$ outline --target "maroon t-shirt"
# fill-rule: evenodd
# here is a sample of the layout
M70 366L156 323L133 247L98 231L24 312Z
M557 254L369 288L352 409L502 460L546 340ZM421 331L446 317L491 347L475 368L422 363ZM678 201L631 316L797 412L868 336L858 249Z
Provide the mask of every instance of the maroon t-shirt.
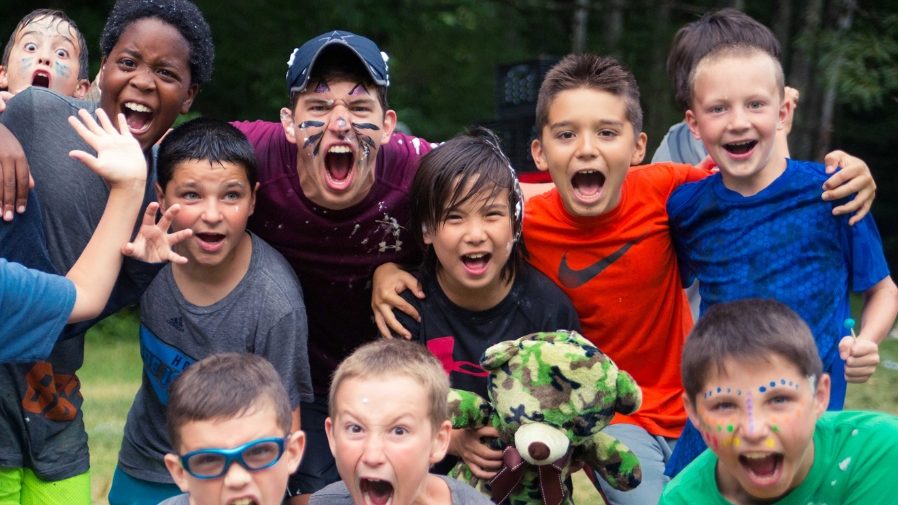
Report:
M327 395L331 375L339 363L356 347L375 338L377 334L370 308L371 278L375 268L385 262L415 264L420 261L421 253L410 232L410 188L420 157L433 149L431 144L419 138L397 133L378 152L375 171L376 179L371 191L361 203L339 211L323 208L306 199L300 188L296 166L296 146L288 142L279 123L257 121L231 123L246 135L252 144L257 158L260 184L255 210L247 227L279 251L293 267L301 283L308 315L309 331L309 359L314 390L317 395Z

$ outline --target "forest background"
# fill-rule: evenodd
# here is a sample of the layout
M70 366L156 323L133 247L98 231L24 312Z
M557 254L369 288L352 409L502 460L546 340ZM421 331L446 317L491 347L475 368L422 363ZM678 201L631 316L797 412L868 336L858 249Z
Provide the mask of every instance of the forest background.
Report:
M288 102L284 79L289 53L306 39L332 29L346 29L372 38L390 55L390 104L407 130L434 141L444 140L473 124L486 124L500 131L506 149L519 171L533 171L528 147L532 132L534 99L543 72L556 58L577 50L616 56L633 70L640 85L651 154L670 125L681 120L664 67L674 31L711 9L736 6L773 29L782 45L786 82L802 94L789 144L796 159L821 159L823 154L836 146L866 160L879 186L874 212L893 273L898 271L898 178L892 174L894 146L898 146L898 0L745 0L741 1L577 0L344 0L325 2L274 0L196 0L212 28L217 54L213 79L201 91L190 113L222 119L278 119L278 110ZM81 376L85 419L90 438L94 502L104 504L119 447L125 415L140 381L136 314L133 309L104 321L89 333ZM62 8L79 24L89 44L92 77L100 67L98 37L114 0L4 0L0 6L0 42L4 43L19 19L36 7ZM881 346L883 363L868 384L850 386L846 407L898 412L898 340L890 339ZM580 502L595 503L595 494L580 477L576 484Z
M277 119L277 112L287 101L284 77L287 59L293 48L312 36L333 29L347 29L375 40L390 57L390 104L407 130L433 141L444 140L473 124L486 124L500 130L507 150L519 171L533 170L527 147L532 131L533 98L544 70L556 58L577 50L617 56L633 70L640 85L651 154L670 125L683 119L675 104L665 69L666 57L674 31L709 10L724 7L738 7L773 29L782 45L786 82L802 93L790 142L793 158L818 160L831 148L840 148L864 159L871 167L879 189L874 211L893 272L898 270L898 177L892 176L892 147L898 145L898 0L740 0L720 1L596 0L347 0L320 2L277 0L196 0L212 28L217 54L212 82L203 87L191 113L223 119ZM90 49L92 76L99 67L98 38L113 0L6 0L0 25L0 40L5 40L19 18L36 7L54 7L64 9L82 28Z

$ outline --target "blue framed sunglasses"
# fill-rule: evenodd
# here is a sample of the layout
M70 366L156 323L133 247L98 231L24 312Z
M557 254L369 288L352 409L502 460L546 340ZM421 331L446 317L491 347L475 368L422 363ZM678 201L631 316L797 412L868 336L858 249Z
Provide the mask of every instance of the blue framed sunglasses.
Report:
M226 474L232 463L237 462L248 471L252 472L262 470L276 464L284 453L285 443L286 437L280 438L276 437L262 438L250 441L240 446L230 449L202 449L190 452L180 457L183 468L191 475L198 479L212 479L220 477Z

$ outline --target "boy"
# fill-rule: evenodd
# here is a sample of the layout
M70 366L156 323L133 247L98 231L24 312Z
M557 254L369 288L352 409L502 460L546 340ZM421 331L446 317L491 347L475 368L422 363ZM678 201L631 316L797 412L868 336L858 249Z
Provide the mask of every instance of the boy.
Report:
M60 10L44 9L36 9L21 19L10 37L4 50L0 67L0 88L12 94L16 94L33 85L47 88L65 96L71 96L80 99L84 97L90 85L88 78L88 49L82 34L73 20Z
M560 328L580 331L577 315L571 303L553 282L524 262L524 248L520 238L523 215L523 201L516 175L493 133L483 128L454 137L424 156L412 184L412 233L425 250L423 262L417 276L428 298L419 299L406 290L404 297L421 315L420 322L396 310L396 315L411 335L411 339L425 345L441 362L453 386L487 397L487 373L478 363L484 351L493 344L538 331L552 331ZM464 459L477 478L491 479L502 463L502 453L481 442L483 437L499 437L492 426L478 430L464 429L452 431L448 453ZM458 460L453 457L442 461L435 472L447 473Z
M210 32L199 10L187 0L141 1L118 2L110 14L101 39L103 95L99 106L109 115L124 113L131 133L146 155L181 112L187 112L200 85L210 77L214 50ZM47 503L90 503L89 460L87 441L82 421L80 383L75 374L83 362L84 332L95 320L67 327L48 360L26 365L5 365L0 368L1 409L12 414L1 417L0 442L0 473L20 474L26 466L29 482L52 493L41 498ZM72 111L80 107L96 110L97 104L77 102L33 85L10 100L0 120L0 153L10 153L20 142L34 175L36 196L43 208L42 223L51 272L66 272L83 250L105 206L109 190L104 182L67 155L72 148L86 150L87 146L63 125ZM159 267L126 261L102 317L136 301ZM11 228L0 225L0 256L28 261L37 254L32 250L11 250L5 237Z
M301 405L302 425L309 437L308 454L298 472L299 479L291 482L291 490L309 494L340 478L324 439L328 384L337 365L355 347L374 338L376 330L369 313L371 275L376 266L388 261L412 264L420 260L420 252L410 232L410 186L420 157L432 148L428 142L393 131L397 114L387 104L389 77L385 56L371 39L336 30L310 39L291 54L287 79L291 107L281 109L281 125L266 122L236 123L254 146L259 166L260 187L256 209L248 227L285 256L302 284L309 317L309 358L316 401Z
M154 504L179 492L162 463L163 456L172 450L164 430L169 384L191 364L209 354L228 351L251 352L264 357L274 365L286 387L295 416L300 401L312 400L306 340L307 326L302 292L293 272L282 256L256 236L244 230L256 203L256 167L252 148L242 133L226 123L199 117L172 130L161 143L157 157L156 195L163 209L179 204L182 210L172 223L173 230L192 230L194 237L177 247L190 262L163 267L141 298L140 346L144 367L142 384L129 411L117 468L109 495L109 503Z
M164 505L246 504L265 505L279 505L283 498L289 474L295 470L303 454L305 439L304 432L291 429L290 400L281 378L269 362L255 354L222 353L210 355L194 364L178 377L171 386L169 407L166 414L168 436L175 451L165 455L164 462L172 478L185 494L163 501Z
M394 505L410 505L487 504L492 503L469 486L448 477L429 474L429 467L443 458L448 448L451 426L448 417L448 380L439 362L421 345L400 339L375 341L360 347L337 368L329 392L329 415L325 423L328 442L336 460L341 480L314 494L310 503L314 505L340 505L386 503Z
M686 342L682 360L683 382L686 390L683 398L689 417L711 447L668 484L660 503L666 504L716 504L775 503L783 505L817 503L859 504L864 503L893 503L895 487L888 483L888 475L898 464L898 453L893 449L898 435L898 419L890 415L861 412L826 412L831 383L829 375L825 373L808 326L791 309L776 301L752 299L714 305L700 320Z
M811 327L826 372L831 378L830 410L842 409L847 382L866 382L879 362L878 346L891 328L898 310L898 289L890 277L878 233L870 215L851 227L845 219L832 216L832 205L819 200L818 192L825 176L819 164L785 159L775 154L775 138L792 105L783 96L783 71L777 59L756 45L728 45L713 49L699 61L690 78L693 92L686 119L693 134L702 141L721 173L695 184L685 185L672 194L668 208L684 279L698 278L703 309L717 303L751 297L775 298L796 310ZM850 316L849 289L864 293L863 323L857 338L841 338L847 333L842 323ZM739 68L738 77L728 73Z
M0 259L0 363L33 361L47 358L56 340L48 337L60 334L66 322L75 322L96 317L104 307L118 275L123 249L133 257L138 255L151 261L168 260L183 262L187 259L169 250L169 242L174 243L191 235L189 230L170 235L164 233L179 207L174 205L163 216L157 226L154 221L157 205L148 206L140 236L123 247L118 246L128 240L142 200L147 170L139 147L130 135L122 115L119 120L120 134L110 123L104 113L99 111L100 125L88 114L81 113L83 124L73 117L70 122L82 138L99 154L95 156L76 150L73 155L110 184L110 196L96 231L82 254L64 278ZM153 231L160 240L151 247L145 247ZM21 216L16 225L28 224L28 216ZM35 206L30 212L40 212Z

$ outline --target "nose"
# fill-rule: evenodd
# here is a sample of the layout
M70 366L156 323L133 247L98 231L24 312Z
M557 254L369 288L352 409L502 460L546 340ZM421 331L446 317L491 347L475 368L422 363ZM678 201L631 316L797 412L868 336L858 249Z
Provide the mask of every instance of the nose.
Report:
M229 488L236 489L244 487L251 481L252 477L249 471L245 469L242 465L235 461L232 461L227 471L224 476L224 485Z
M222 219L222 214L221 210L219 206L219 202L214 198L209 198L207 200L201 216L203 220L208 223L216 223Z
M730 117L729 128L732 130L739 130L743 129L748 128L749 124L748 121L748 117L744 109L740 107L733 107L732 112Z
M384 445L382 437L375 435L371 435L366 439L362 456L362 463L369 467L375 467L383 464L385 460Z
M155 79L151 69L147 68L138 68L133 71L129 83L130 85L142 91L152 91L155 87Z
M471 217L467 222L465 237L466 241L470 243L480 243L484 241L486 237L484 224L482 220L476 217Z
M349 111L345 104L339 102L334 105L334 107L331 112L331 118L328 127L332 132L342 135L349 131L350 127Z
M38 64L50 65L52 60L53 52L53 48L47 45L43 45L40 49L38 55Z
M593 158L597 156L597 139L592 135L588 133L579 135L576 154L577 158Z
M751 396L746 399L746 410L737 433L748 441L757 441L765 439L771 432L769 420L753 403Z

